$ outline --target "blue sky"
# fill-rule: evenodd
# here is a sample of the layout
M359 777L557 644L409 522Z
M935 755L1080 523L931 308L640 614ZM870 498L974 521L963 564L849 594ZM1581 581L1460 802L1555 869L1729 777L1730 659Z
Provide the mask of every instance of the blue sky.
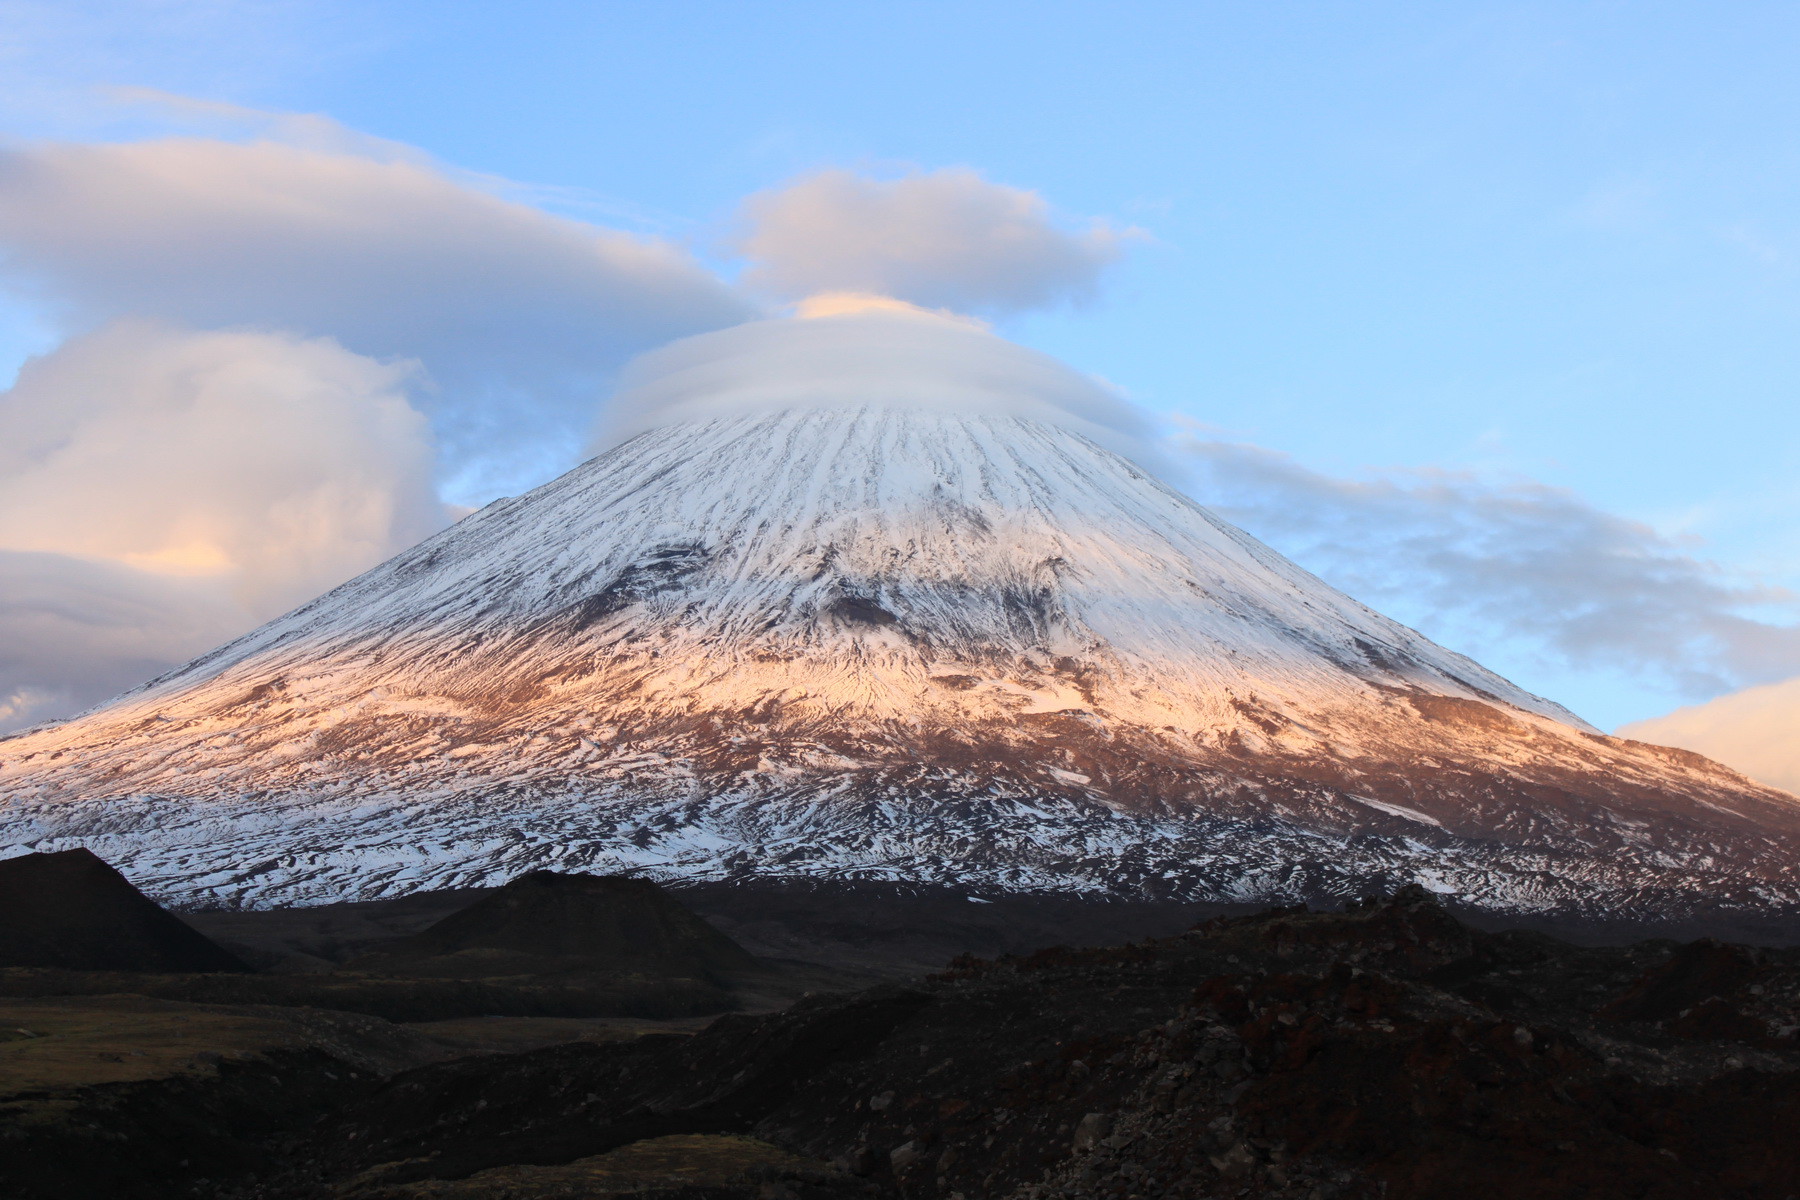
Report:
M445 165L507 181L508 195L583 221L677 240L729 278L740 266L721 248L744 196L827 166L878 175L960 166L1045 197L1071 230L1094 217L1143 231L1091 300L1001 319L1000 331L1111 381L1145 409L1199 423L1199 435L1282 452L1314 482L1396 486L1429 508L1420 470L1462 472L1454 523L1518 487L1564 487L1595 512L1649 525L1731 586L1800 587L1800 338L1800 72L1800 7L1768 3L959 3L955 4L167 3L0 5L16 36L0 51L19 86L4 113L12 140L111 141L157 134L168 116L109 102L92 89L127 85L277 112L324 113L356 132L416 147ZM1744 666L1682 672L1631 663L1629 646L1600 652L1394 587L1366 599L1609 727L1783 672ZM67 333L41 301L17 290L0 310L0 352L15 362ZM1292 529L1250 504L1234 516L1353 591L1367 579L1316 548L1318 528ZM1794 623L1788 599L1769 591L1751 611L1777 628ZM1290 478L1279 504L1304 502Z

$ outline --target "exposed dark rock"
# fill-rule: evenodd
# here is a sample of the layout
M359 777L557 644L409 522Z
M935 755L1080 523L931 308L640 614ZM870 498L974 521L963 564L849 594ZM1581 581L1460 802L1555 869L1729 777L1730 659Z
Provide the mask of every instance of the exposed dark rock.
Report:
M248 970L242 962L142 894L116 870L85 848L59 852L29 854L0 861L0 967L40 967L106 971L233 972Z
M384 929L380 920L350 926L366 936L345 943L328 938L304 944L349 962L316 958L317 968L304 974L285 969L295 955L247 947L277 969L271 974L196 974L140 956L136 971L32 967L0 968L0 996L29 997L100 995L124 992L199 1003L303 1006L363 1013L398 1021L426 1021L480 1016L685 1018L724 1011L735 1005L720 977L755 986L782 982L729 939L647 880L535 872L500 890L448 894L450 912L409 897L395 903L439 920L402 937L367 937ZM234 933L255 927L248 914L232 914ZM305 912L287 915L285 923L309 927ZM283 923L283 914L256 914Z
M0 1195L9 1200L109 1200L214 1195L210 1180L244 1176L267 1161L266 1139L310 1122L399 1068L449 1057L451 1051L418 1032L365 1016L301 1009L195 1005L125 994L46 1001L0 1000L0 1026L22 1037L0 1043Z
M491 1200L500 1195L512 1200L610 1200L614 1197L630 1197L634 1200L720 1200L751 1195L763 1200L842 1200L876 1190L831 1164L805 1159L755 1139L730 1135L674 1135L640 1141L607 1153L555 1166L510 1166L483 1171L461 1181L426 1180L396 1185L384 1181L378 1171L347 1194L358 1200Z
M1668 961L1646 972L1626 994L1606 1008L1606 1015L1619 1020L1663 1021L1701 1004L1742 990L1759 972L1753 952L1740 946L1723 945L1711 939L1701 939L1681 948Z

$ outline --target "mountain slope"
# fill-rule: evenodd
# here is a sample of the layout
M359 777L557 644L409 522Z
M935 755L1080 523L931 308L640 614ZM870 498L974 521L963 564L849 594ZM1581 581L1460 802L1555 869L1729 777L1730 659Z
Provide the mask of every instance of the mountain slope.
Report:
M0 843L28 849L86 843L166 892L266 901L497 881L524 869L641 866L689 874L830 873L1231 898L1355 892L1375 879L1422 878L1496 908L1571 909L1791 902L1800 803L1693 755L1601 736L1567 712L1354 602L1083 436L1036 420L870 407L725 417L654 428L525 496L498 503L290 615L76 720L0 741Z

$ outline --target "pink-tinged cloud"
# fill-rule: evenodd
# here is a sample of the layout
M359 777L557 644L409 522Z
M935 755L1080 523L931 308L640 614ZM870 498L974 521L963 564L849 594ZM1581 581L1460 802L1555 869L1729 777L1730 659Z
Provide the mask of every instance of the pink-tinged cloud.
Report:
M1628 724L1617 730L1621 736L1692 750L1720 761L1759 781L1800 794L1800 676L1775 683L1752 687L1651 719Z
M1009 313L1090 298L1101 273L1119 258L1131 234L1095 221L1076 231L1060 227L1040 195L990 182L971 169L947 169L882 181L837 168L820 171L746 199L733 248L750 261L744 283L785 299L800 299L817 292L860 292L892 296L922 306L974 313Z
M156 322L129 320L107 325L27 364L14 388L0 396L0 647L0 728L14 727L100 700L252 627L362 571L442 526L447 518L433 488L433 449L426 420L409 402L414 369L353 354L331 340L265 333L188 331Z

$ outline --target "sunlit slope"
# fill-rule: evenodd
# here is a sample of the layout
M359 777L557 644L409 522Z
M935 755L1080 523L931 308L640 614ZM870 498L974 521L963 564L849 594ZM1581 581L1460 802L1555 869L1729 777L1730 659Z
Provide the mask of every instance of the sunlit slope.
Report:
M1040 886L1230 895L1355 888L1373 874L1425 875L1501 906L1552 907L1643 897L1787 895L1800 805L1703 759L1601 736L1567 712L1354 602L1080 434L1025 419L871 409L735 417L654 429L525 496L500 502L294 613L80 719L0 742L0 832L11 845L49 849L80 839L173 889L270 898L501 879L529 865L627 863L691 872L865 873Z

